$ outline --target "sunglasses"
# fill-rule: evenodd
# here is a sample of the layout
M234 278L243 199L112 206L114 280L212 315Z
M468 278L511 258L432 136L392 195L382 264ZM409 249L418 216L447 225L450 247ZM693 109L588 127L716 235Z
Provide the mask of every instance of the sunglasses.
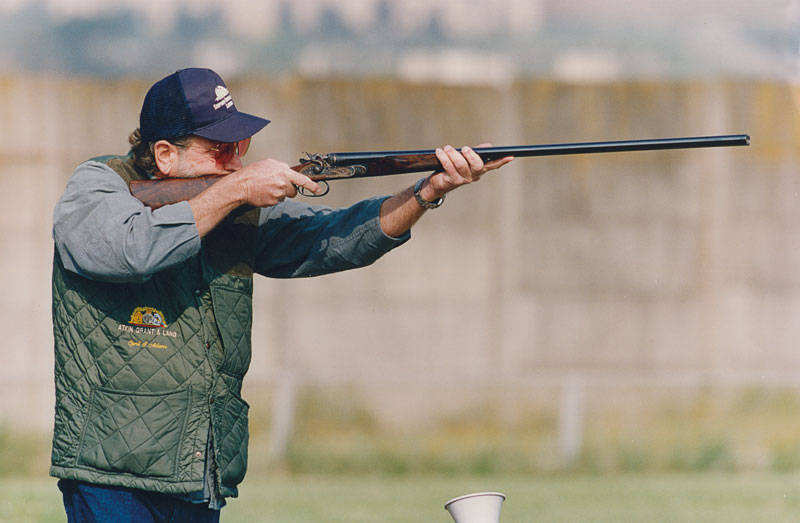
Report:
M178 145L184 148L195 148L202 149L212 155L218 165L225 165L233 159L234 155L241 157L245 155L250 145L251 137L235 142L221 142L210 148L193 145Z

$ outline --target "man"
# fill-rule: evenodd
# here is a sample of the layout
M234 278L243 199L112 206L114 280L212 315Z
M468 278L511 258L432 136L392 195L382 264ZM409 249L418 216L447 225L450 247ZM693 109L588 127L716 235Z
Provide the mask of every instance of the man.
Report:
M299 187L317 193L321 187L283 162L265 158L243 167L242 160L251 139L269 121L238 111L223 80L210 69L183 69L154 84L145 96L138 129L130 136L131 152L126 156L100 156L77 167L54 211L53 317L55 344L56 409L51 472L59 481L69 521L218 521L225 497L234 497L247 468L248 406L241 397L242 380L250 360L253 273L276 277L312 276L365 266L409 239L409 230L427 209L439 206L447 193L510 161L510 157L484 164L472 149L437 148L442 169L395 196L369 199L340 210L294 202ZM210 174L228 175L191 200L152 210L131 196L128 184L135 179L192 177Z

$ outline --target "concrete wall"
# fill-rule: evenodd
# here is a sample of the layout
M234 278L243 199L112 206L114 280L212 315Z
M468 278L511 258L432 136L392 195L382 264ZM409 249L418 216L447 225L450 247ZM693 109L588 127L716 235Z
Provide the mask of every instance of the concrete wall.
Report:
M753 135L751 147L519 160L501 172L452 195L414 229L413 241L369 268L312 280L257 282L254 359L247 385L255 390L287 372L303 383L352 386L372 399L376 412L393 412L386 421L435 416L489 390L527 391L577 373L602 381L681 381L693 386L738 383L793 386L800 371L800 234L795 224L800 214L797 97L789 86L741 82L570 85L532 80L502 87L463 87L405 84L387 80L276 80L253 77L228 82L240 109L266 116L274 122L256 138L249 158L271 155L292 163L303 152L417 148L491 141L497 145L745 133ZM49 427L52 414L52 339L50 318L51 210L75 164L93 155L126 151L126 136L136 125L141 100L151 80L106 82L75 79L9 76L0 78L0 289L0 353L0 419L19 426ZM415 182L415 174L382 179L336 182L322 203L341 206L373 194L395 192Z

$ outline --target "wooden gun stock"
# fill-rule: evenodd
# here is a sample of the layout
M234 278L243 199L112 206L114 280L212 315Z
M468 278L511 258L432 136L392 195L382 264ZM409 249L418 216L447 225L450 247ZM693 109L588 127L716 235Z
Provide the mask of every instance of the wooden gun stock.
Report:
M135 180L130 183L130 190L132 195L153 209L182 201L190 200L221 179L224 175L211 175L191 178L161 178L149 180Z
M382 176L434 170L442 168L433 150L411 150L407 151L384 151L333 153L325 155L309 155L291 168L318 182L326 182L330 180ZM750 137L746 134L713 136L603 142L595 142L474 148L485 162L509 156L524 157L676 149L739 146L749 145ZM131 194L146 205L154 209L166 205L192 199L226 175L211 175L193 178L165 178L149 180L132 181L130 185Z

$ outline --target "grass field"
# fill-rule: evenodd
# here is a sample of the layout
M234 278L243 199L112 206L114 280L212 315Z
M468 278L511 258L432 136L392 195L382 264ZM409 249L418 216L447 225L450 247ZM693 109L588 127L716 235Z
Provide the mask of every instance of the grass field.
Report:
M556 416L534 415L512 428L479 412L418 433L387 432L353 399L316 395L301 402L294 435L284 463L269 462L269 432L264 413L252 416L250 471L236 498L222 512L222 522L341 523L453 523L443 506L448 499L472 492L499 491L509 496L502 509L501 523L544 522L800 522L800 394L752 390L721 397L703 394L680 405L649 409L627 417L610 409L588 417L583 454L571 468L557 466ZM62 522L66 521L55 480L41 475L49 467L49 436L40 434L19 434L0 426L0 522Z
M615 475L569 474L525 476L506 475L469 477L415 476L305 476L248 478L241 489L241 497L231 501L222 513L222 522L334 523L383 522L397 523L412 522L453 523L443 506L444 502L459 495L479 491L499 491L508 495L501 514L501 523L536 522L800 522L800 474L792 473L698 473L623 474ZM54 479L0 479L0 521L19 522L64 522L65 518Z

